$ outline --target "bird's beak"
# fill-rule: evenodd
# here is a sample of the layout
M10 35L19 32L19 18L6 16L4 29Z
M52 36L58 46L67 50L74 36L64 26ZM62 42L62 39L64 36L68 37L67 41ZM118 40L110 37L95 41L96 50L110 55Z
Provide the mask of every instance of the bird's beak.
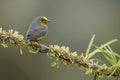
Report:
M52 21L48 19L47 21L46 19L46 23L50 22Z

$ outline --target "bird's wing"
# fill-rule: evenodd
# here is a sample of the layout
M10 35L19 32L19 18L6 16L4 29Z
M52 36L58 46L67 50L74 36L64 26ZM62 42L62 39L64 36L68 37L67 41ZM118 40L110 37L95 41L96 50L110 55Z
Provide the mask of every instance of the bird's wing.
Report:
M32 26L34 27L30 27L28 30L26 37L27 41L29 39L37 38L41 36L45 36L47 32L46 27L36 26L37 27Z

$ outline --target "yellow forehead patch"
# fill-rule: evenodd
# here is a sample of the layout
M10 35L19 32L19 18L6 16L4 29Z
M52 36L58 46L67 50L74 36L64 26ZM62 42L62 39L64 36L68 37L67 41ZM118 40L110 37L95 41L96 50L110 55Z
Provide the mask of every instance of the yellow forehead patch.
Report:
M47 20L48 20L48 18L44 16L43 15L42 19Z

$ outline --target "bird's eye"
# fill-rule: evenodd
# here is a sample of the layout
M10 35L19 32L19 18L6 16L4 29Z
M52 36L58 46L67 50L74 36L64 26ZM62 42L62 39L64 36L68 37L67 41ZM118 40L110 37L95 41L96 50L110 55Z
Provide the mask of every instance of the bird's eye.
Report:
M41 21L46 21L46 20L42 18Z

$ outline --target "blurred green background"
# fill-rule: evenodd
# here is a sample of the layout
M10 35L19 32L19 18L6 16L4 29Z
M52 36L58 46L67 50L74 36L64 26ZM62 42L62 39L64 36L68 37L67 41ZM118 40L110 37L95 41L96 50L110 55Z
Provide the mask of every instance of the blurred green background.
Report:
M120 39L120 0L0 0L0 24L3 29L13 29L19 31L21 35L22 34L25 35L29 25L34 18L38 16L43 15L47 16L48 18L52 20L52 22L48 24L49 26L49 33L48 35L41 43L48 45L52 45L57 44L61 46L63 45L65 46L69 46L72 52L73 51L77 51L79 54L85 51L92 35L94 34L96 35L95 40L95 44L99 44L104 43L110 40L115 38ZM47 54L33 54L29 53L25 48L23 51L25 53L21 56L19 52L19 48L12 46L9 47L4 49L1 45L0 48L0 80L91 80L90 76L84 74L84 71L80 71L75 65L71 65L69 68L65 66L61 65L59 69L58 69L51 67L50 63L53 62L45 55ZM119 47L120 49L120 42L118 42L112 45L113 49L117 52L120 52ZM100 80L107 80L105 79L104 78ZM103 57L101 56L99 55L99 58Z

